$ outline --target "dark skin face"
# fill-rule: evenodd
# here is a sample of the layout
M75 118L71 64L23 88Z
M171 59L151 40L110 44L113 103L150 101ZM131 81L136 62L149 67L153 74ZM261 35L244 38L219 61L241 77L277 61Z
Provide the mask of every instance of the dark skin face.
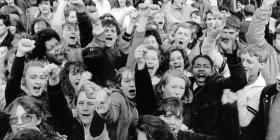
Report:
M193 77L194 77L198 86L203 86L205 85L205 81L207 77L208 76L212 74L213 72L213 66L211 66L210 61L207 59L203 57L200 57L196 59L193 65L192 70Z

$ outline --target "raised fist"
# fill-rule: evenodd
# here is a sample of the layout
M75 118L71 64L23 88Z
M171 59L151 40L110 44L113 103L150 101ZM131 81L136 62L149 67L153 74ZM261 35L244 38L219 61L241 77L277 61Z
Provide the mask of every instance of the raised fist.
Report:
M231 90L230 92L230 89L224 89L223 94L221 101L223 105L230 104L231 104L237 101L237 96L235 92L234 94Z
M60 68L56 65L52 63L53 64L49 64L44 67L44 72L48 77L50 82L51 81L57 83L59 82L59 76Z
M22 57L26 55L28 53L32 51L35 47L35 42L34 40L26 39L21 39L18 43L18 48L16 56L18 57Z

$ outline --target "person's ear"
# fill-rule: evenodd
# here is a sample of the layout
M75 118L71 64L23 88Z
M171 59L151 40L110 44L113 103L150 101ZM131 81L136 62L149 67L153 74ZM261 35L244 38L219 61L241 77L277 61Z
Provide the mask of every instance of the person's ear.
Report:
M21 82L22 85L25 86L26 86L26 81L25 77L22 77Z
M42 120L41 122L41 118L38 117L36 118L38 118L37 125L37 126L41 124Z

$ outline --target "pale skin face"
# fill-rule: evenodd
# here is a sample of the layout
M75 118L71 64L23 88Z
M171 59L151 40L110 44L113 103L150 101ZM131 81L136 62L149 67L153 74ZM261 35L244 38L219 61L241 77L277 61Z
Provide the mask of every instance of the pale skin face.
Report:
M96 107L96 99L89 99L87 96L85 91L81 91L83 92L80 92L78 98L76 107L77 109L77 113L79 118L82 122L85 125L89 125L91 123L94 113L94 111Z
M184 61L184 59L181 52L179 51L174 51L170 54L169 67L172 69L177 69L183 71L184 71L184 64L185 66Z
M37 126L41 123L41 119L39 118L34 114L27 113L24 108L20 105L16 108L15 112L13 112L10 119L10 123L12 130L12 132L16 133L18 131L25 129L32 129L39 130Z
M151 35L147 37L144 39L144 44L148 46L150 46L156 49L159 49L159 46L156 39L153 35Z
M47 81L45 73L43 71L43 67L35 66L29 66L26 71L24 81L25 79L25 86L27 90L29 95L31 96L35 96L36 97L41 96L46 86L46 81Z
M112 26L108 26L110 27L103 27L104 29L105 45L108 47L109 47L113 48L116 42L118 37L117 32L117 31L116 27Z
M176 115L171 112L172 111L167 111L164 115L160 115L159 118L163 120L164 122L168 124L171 129L171 130L173 133L173 134L177 135L183 123L183 119L182 115L178 112L178 114L176 114Z
M66 19L68 22L77 23L77 19L76 12L74 11L70 11L68 17Z
M180 46L185 47L190 43L192 42L192 32L191 30L187 28L179 27L174 36L175 42L175 44Z
M128 71L125 71L122 73L121 88L124 94L127 98L131 99L135 98L136 94L135 83L134 78L134 74L132 72Z
M218 17L213 15L212 13L208 13L206 19L207 28L214 29L217 25L218 23L219 25L219 18Z
M181 78L175 77L169 76L171 77L168 77L166 85L165 84L162 88L163 93L165 98L175 97L179 99L182 99L183 95L184 97L186 82L185 80Z
M159 63L158 54L155 50L148 50L146 54L145 60L146 62L146 66L147 64L148 70L149 72L151 77L155 75L156 72L159 67Z
M39 9L42 14L49 14L51 11L51 6L49 1L47 2L43 2L39 4Z
M254 82L257 78L260 71L263 65L264 64L259 62L259 58L248 53L244 54L241 54L241 60L244 67L244 68L246 75L246 76L248 83L250 83Z

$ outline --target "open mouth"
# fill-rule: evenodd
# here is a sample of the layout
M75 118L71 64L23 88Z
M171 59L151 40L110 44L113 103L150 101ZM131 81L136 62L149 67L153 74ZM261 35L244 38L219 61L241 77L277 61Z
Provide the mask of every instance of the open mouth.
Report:
M174 69L181 69L181 65L179 64L175 65L174 64Z
M40 86L37 86L33 87L34 92L36 93L40 93L40 91L42 87Z
M130 93L132 94L136 92L136 90L134 89L130 89L129 92Z
M106 41L112 41L114 39L111 37L106 37L106 39L105 37Z
M164 23L162 22L157 23L160 25L161 25Z
M230 40L227 38L221 38L221 41L224 42L228 42Z
M179 45L183 45L183 41L179 41Z

